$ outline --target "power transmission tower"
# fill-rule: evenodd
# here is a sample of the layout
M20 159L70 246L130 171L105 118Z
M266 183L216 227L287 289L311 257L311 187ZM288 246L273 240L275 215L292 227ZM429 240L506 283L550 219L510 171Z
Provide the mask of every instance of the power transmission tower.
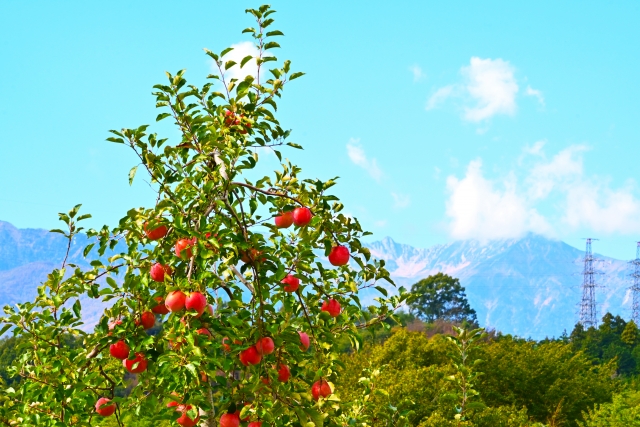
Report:
M636 256L635 260L630 262L633 268L633 272L631 273L632 281L631 292L632 290L632 320L637 324L635 325L640 325L640 242L637 242L637 249Z
M583 274L582 295L580 306L580 318L579 323L586 329L597 326L597 310L595 294L596 286L597 288L595 277L598 273L594 267L594 263L598 260L593 256L592 249L592 241L599 239L586 238L586 249L585 253Z

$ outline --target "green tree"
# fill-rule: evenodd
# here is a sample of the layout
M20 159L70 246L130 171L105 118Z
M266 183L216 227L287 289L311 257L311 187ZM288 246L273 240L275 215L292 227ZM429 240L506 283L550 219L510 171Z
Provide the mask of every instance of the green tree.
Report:
M630 346L633 346L638 343L640 336L637 326L633 320L630 320L626 325L621 335L621 341Z
M154 425L184 417L213 426L224 413L274 425L320 425L345 409L334 386L340 366L334 342L347 335L357 348L361 340L357 329L379 323L404 302L406 293L390 297L382 286L379 304L362 311L357 292L390 277L382 262L372 260L361 240L366 234L357 220L343 214L343 204L330 192L336 180L304 179L298 166L286 161L272 174L258 168L259 152L270 149L282 160L281 148L299 148L274 115L286 85L304 73L291 71L290 61L279 62L273 53L283 32L272 28L274 11L267 6L246 11L256 19L256 27L243 30L255 40L258 55L233 61L224 56L232 49L207 53L218 69L201 88L187 84L184 71L167 75L168 82L154 86L159 121L172 118L181 138L173 143L147 131L148 125L112 132L109 141L128 147L140 161L129 173L130 183L141 168L158 194L155 207L130 209L117 226L85 231L91 242L84 251L85 257L97 250L99 257L123 244L126 248L103 261L93 258L87 271L68 263L66 257L39 288L35 301L5 307L1 335L12 327L14 335L30 342L14 365L22 380L18 386L3 393L0 417L8 425L50 427L95 425L97 398L108 397L116 404L116 425L136 425L140 415ZM81 297L98 298L111 304L92 333L82 329ZM66 235L70 247L83 228L79 205L60 217L67 229L54 231ZM163 308L164 301L172 313L159 316L163 324L157 335L147 333L139 322L144 312ZM257 65L257 73L242 80L229 77L229 70L243 68L249 61ZM123 366L136 373L135 380L127 383ZM283 364L292 374L287 381L279 379ZM82 344L76 347L63 341L68 334ZM131 385L129 394L118 397L116 390ZM125 351L111 353L110 346L116 344ZM169 408L166 404L177 400L181 405ZM207 311L202 301L214 307ZM276 346L269 350L269 338Z
M603 403L587 411L584 415L584 422L577 423L581 427L640 427L640 392L629 392L615 395L612 402Z
M470 307L465 294L465 288L461 286L458 279L442 273L438 273L421 280L412 286L411 290L412 294L412 300L410 304L411 311L427 322L433 322L438 319L460 323L465 321L473 325L477 325L477 319L475 310Z

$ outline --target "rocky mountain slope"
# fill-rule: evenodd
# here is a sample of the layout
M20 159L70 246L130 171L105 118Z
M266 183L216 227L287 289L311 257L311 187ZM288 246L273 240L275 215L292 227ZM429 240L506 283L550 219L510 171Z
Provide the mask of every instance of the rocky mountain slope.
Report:
M485 244L475 241L460 241L423 249L397 243L388 237L368 245L374 257L385 260L395 282L407 288L422 278L440 271L459 278L466 291L471 305L477 312L481 325L495 328L503 332L539 339L548 336L560 336L565 329L569 334L576 321L581 292L582 251L559 241L550 240L536 235L529 235L521 239L500 240ZM60 266L66 250L66 241L63 236L39 229L18 229L6 222L0 222L0 306L27 301L35 296L37 287L52 269ZM627 318L630 310L630 296L628 292L628 264L624 261L602 257L602 261L596 265L603 274L599 276L598 302L601 313L609 311ZM103 305L100 301L84 299L83 314L88 328L98 319ZM81 265L86 265L81 253L87 241L81 238L72 245L69 261Z

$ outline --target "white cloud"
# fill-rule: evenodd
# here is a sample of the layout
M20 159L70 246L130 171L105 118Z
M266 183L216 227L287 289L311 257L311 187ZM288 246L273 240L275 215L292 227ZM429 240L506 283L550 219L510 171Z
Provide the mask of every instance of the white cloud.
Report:
M417 65L414 65L408 68L412 72L413 76L413 81L416 82L426 78L426 74L423 71L421 67Z
M542 92L539 90L534 89L530 86L527 86L525 93L528 96L533 96L537 98L539 103L543 106L545 105L545 101Z
M440 104L444 102L445 100L453 95L454 86L450 85L438 89L428 100L426 106L426 110L430 110L436 108Z
M516 69L508 62L502 59L484 59L477 57L471 57L469 65L461 68L463 82L453 85L449 85L438 89L429 99L426 106L427 110L435 108L449 98L459 98L463 101L464 119L471 122L481 122L499 114L514 115L517 109L516 98L519 88L514 74Z
M409 204L411 203L410 196L408 195L391 192L391 195L394 200L394 205L392 206L396 209L402 209L406 208L411 205Z
M465 108L465 119L474 122L478 122L489 118L497 114L506 114L511 115L515 114L516 108L515 98L519 88L514 77L514 69L508 62L501 59L483 59L476 57L472 57L469 67L464 67L462 71L467 80L466 88L477 104L471 108Z
M519 237L528 232L533 232L551 236L561 236L581 230L598 233L602 235L640 233L640 200L637 196L637 186L632 180L619 188L613 188L609 179L586 174L582 155L588 148L583 145L574 145L562 150L548 160L543 150L544 142L540 141L532 146L524 148L534 157L534 163L527 168L520 166L518 171L513 171L498 179L488 179L483 175L481 159L469 163L465 176L461 179L450 175L447 180L447 189L449 196L446 206L446 213L449 218L450 233L454 238L487 240L503 238Z
M346 146L348 155L351 161L358 166L366 170L373 179L379 182L381 181L383 175L382 171L379 167L375 158L370 159L367 157L363 147L360 143L360 139L351 138Z
M529 231L533 231L543 234L550 234L551 230L545 219L534 209L529 206L526 199L519 193L516 178L511 174L498 183L486 179L481 171L482 164L480 160L474 160L468 166L465 177L461 179L451 176L447 180L447 189L450 195L446 205L446 213L450 218L450 234L456 239L478 239L484 241L493 239L519 237Z
M246 41L229 46L234 49L221 58L223 70L224 70L224 64L228 61L233 61L237 64L225 71L225 79L228 84L233 77L241 81L247 76L250 75L257 77L258 69L255 58L259 56L259 51L253 42ZM241 68L240 66L242 59L249 55L254 56ZM266 76L268 72L267 68L263 64L260 71L261 77ZM213 61L211 65L215 72L218 72L218 67Z

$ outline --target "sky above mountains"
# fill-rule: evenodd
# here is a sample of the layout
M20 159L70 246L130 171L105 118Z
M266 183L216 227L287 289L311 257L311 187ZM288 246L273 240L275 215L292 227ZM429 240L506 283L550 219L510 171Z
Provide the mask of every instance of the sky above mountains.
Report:
M620 259L633 258L640 235L640 192L638 185L640 87L635 81L640 72L638 2L623 1L605 5L601 2L465 3L401 1L382 3L325 1L321 7L308 2L274 1L277 28L284 32L278 57L292 60L293 67L308 74L287 87L278 113L284 126L293 129L292 139L306 149L284 153L311 177L341 177L336 193L377 239L387 235L418 247L462 239L487 240L518 237L533 232L562 239L582 250L584 236L602 239L594 244L595 251ZM259 3L210 1L135 3L119 1L105 3L33 1L0 3L0 54L3 64L0 111L0 180L5 184L0 192L0 218L19 227L57 227L57 214L81 202L94 217L92 225L113 224L131 207L153 204L154 195L141 174L130 188L127 173L137 160L123 147L105 142L107 130L153 123L157 114L150 87L164 81L164 72L186 68L189 81L201 85L212 69L201 48L219 51L232 44L237 48L231 55L243 56L253 50L241 29L254 25L243 10ZM152 129L175 140L177 133L167 122ZM275 156L262 152L265 172L277 166Z

